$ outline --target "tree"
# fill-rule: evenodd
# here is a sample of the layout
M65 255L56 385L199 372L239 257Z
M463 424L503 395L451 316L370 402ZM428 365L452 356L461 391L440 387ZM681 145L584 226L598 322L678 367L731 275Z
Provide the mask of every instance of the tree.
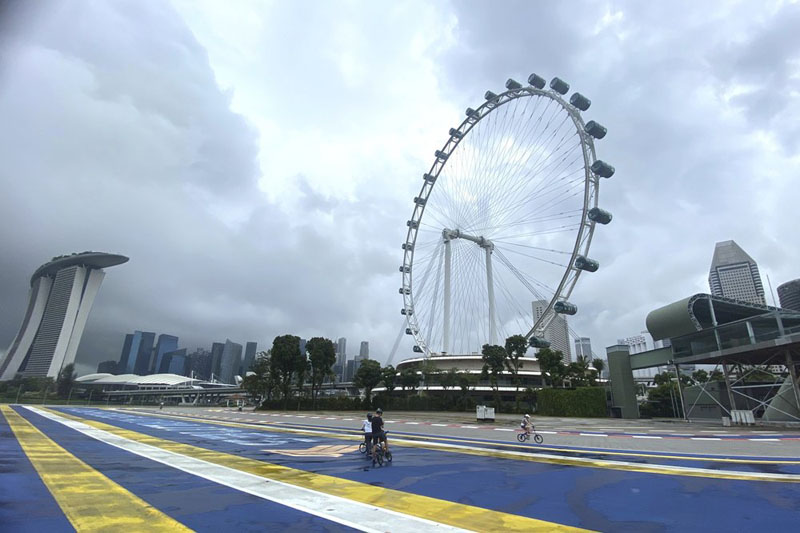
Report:
M292 378L299 369L301 365L305 365L305 360L301 356L299 346L299 337L291 335L278 336L274 339L271 351L270 364L271 369L277 374L284 401L284 409L288 409L288 404Z
M69 363L62 368L57 377L56 388L58 396L62 397L67 397L73 385L76 374L74 370L74 363Z
M709 381L723 381L725 380L723 371L718 370L713 370L709 375Z
M377 361L368 359L362 361L354 377L354 383L357 387L365 389L366 401L369 405L371 401L371 393L373 388L379 384L383 376L380 365Z
M434 379L433 378L437 377L440 373L439 369L435 363L429 359L425 359L419 366L419 371L421 372L422 376L423 383L426 388L433 383Z
M590 385L594 377L592 372L589 369L589 358L584 356L579 356L575 362L566 365L566 376L570 381L572 387L584 387Z
M415 390L419 386L420 380L420 376L415 369L406 368L400 372L399 381L404 390L409 389Z
M387 390L390 394L394 389L396 387L397 373L396 369L391 365L387 365L386 367L382 368L382 379L383 383Z
M605 368L605 360L604 360L600 358L596 358L592 360L592 365L595 370L596 370L598 379L602 374L602 372Z
M703 369L698 369L692 373L692 378L698 383L705 383L709 381L709 377L707 371Z
M457 373L457 383L462 393L462 401L466 402L469 395L469 391L478 383L479 379L477 375L466 371Z
M519 370L523 365L522 359L526 354L528 347L528 341L523 335L514 335L507 338L505 342L505 349L507 356L505 363L506 368L512 375L512 379L515 386L515 408L519 410Z
M486 344L482 348L482 359L484 363L482 371L482 376L485 380L487 377L494 392L495 400L495 408L499 410L500 403L499 390L499 377L505 367L505 363L507 359L508 355L504 347Z
M273 390L277 383L277 376L271 367L270 362L270 353L261 351L257 356L250 370L253 374L245 376L241 386L251 395L261 400L266 399L271 399Z
M335 347L332 340L320 337L314 337L307 342L306 347L309 354L309 359L311 367L312 396L314 409L316 409L316 403L318 395L325 378L333 375L332 367L336 361Z
M454 367L440 374L439 381L445 392L450 388L456 387L458 383L458 369Z
M560 351L554 351L549 348L539 348L535 356L539 363L540 369L548 384L552 387L563 385L563 380L566 373L566 367L562 361L563 355Z

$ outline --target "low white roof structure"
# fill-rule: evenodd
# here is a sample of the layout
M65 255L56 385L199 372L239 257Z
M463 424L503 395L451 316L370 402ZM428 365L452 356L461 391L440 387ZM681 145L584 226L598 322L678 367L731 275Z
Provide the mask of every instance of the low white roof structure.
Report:
M192 384L203 380L200 380L174 374L165 373L142 376L131 374L114 375L110 374L90 374L76 379L77 382L87 384L120 385L138 386L140 387L159 386L174 387L180 385L190 386Z

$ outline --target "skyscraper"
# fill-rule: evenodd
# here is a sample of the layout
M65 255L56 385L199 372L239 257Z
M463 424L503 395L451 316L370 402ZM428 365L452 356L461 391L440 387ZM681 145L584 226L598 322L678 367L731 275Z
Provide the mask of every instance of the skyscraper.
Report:
M732 240L716 243L709 274L709 284L712 295L729 298L761 305L766 305L764 289L756 262Z
M186 354L187 350L185 348L168 352L163 355L158 373L168 373L186 376L190 373L190 361Z
M74 362L84 329L95 297L105 275L102 269L128 262L125 256L95 252L84 252L65 256L57 257L37 269L31 278L28 306L20 329L0 365L0 380L13 379L18 372L27 377L56 377L63 366Z
M178 337L161 333L158 337L153 358L153 362L151 365L149 373L159 373L164 355L168 352L174 351L178 349Z
M796 311L800 311L800 279L796 279L782 284L778 286L777 291L781 308L788 309Z
M199 379L206 380L210 379L212 361L210 352L202 348L197 348L193 353L189 354L189 372L194 378Z
M148 375L151 364L151 360L155 338L155 332L144 332L136 330L130 337L130 344L128 341L128 336L126 336L124 349L127 348L127 353L123 352L118 370L123 374L127 374ZM123 367L123 361L126 361Z
M585 337L575 338L575 348L576 362L580 358L585 358L591 361L593 357L590 338Z
M544 338L551 343L551 349L555 351L559 351L563 354L562 361L567 364L572 360L571 355L571 346L566 318L557 313L553 319L544 331ZM543 314L549 302L545 300L532 301L534 320L538 320Z
M208 379L212 379L214 378L218 379L221 372L221 367L222 355L225 345L226 344L216 342L212 344L211 355L210 357L211 361Z
M222 352L221 359L219 380L223 383L234 384L234 377L238 372L241 365L242 349L242 345L231 341L227 338Z
M245 348L245 352L239 374L243 377L245 377L247 372L250 371L255 359L255 355L257 350L257 342L247 342ZM301 353L305 347L303 342L301 342Z
M367 341L362 341L360 345L360 348L359 355L362 361L363 360L369 359L369 342Z
M104 361L98 364L97 373L104 373L117 374L117 361L110 360L108 361Z
M346 338L342 337L338 339L336 347L336 365L333 367L335 372L337 367L341 370L337 373L340 381L346 381Z

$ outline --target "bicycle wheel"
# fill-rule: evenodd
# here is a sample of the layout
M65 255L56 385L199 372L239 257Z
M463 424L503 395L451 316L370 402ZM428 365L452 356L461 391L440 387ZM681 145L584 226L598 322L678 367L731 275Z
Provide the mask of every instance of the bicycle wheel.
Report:
M537 444L541 444L543 442L543 438L541 435L537 434L534 435L534 440Z
M367 450L367 447L364 441L359 444L359 448L358 448L360 453L365 454Z
M526 434L524 433L518 433L517 436L517 440L520 442L525 442L526 438Z
M384 461L384 454L382 450L378 450L378 451L376 455L377 462L379 466L382 466Z
M392 456L391 452L387 451L385 453L386 460L389 462L392 462Z

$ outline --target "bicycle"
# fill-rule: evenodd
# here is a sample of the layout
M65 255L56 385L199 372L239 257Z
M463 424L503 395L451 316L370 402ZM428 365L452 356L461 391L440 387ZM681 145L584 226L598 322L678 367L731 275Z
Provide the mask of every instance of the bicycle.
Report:
M367 454L368 447L367 442L371 443L372 439L371 433L369 433L367 438L366 436L365 439L360 442L358 449L360 453L365 454L369 457L369 454Z
M385 448L385 441L379 441L376 452L375 453L374 462L377 462L378 465L383 466L384 460L390 463L392 462L392 453ZM388 435L388 432L384 432L384 436Z
M524 442L530 440L531 434L532 432L534 440L537 444L541 444L543 441L543 437L536 432L535 428L531 428L531 433L529 433L523 430L523 431L517 434L517 440L520 442Z

